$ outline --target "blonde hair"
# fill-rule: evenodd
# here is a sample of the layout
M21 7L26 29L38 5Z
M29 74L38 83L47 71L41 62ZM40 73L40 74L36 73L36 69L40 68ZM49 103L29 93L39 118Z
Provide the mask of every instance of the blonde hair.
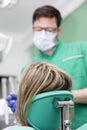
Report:
M22 76L19 86L19 90L17 104L17 120L22 124L20 125L25 125L29 126L29 125L26 120L27 110L29 107L33 98L35 98L33 97L39 93L46 92L46 91L59 90L68 90L70 91L72 86L72 82L70 77L63 71L60 69L56 67L51 64L44 62L36 62L34 63L33 63L26 67L26 68Z

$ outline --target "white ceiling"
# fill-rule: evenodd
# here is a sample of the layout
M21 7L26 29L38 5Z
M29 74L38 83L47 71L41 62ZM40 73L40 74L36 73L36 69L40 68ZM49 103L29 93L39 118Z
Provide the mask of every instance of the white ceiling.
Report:
M28 30L31 30L32 22L32 15L34 10L38 7L42 5L49 4L49 5L53 5L58 8L61 12L63 17L66 17L68 15L74 10L78 7L87 0L72 0L74 1L70 0L17 0L16 6L15 4L13 7L9 8L5 7L7 8L0 8L0 31L3 32L10 32L19 33L23 33Z

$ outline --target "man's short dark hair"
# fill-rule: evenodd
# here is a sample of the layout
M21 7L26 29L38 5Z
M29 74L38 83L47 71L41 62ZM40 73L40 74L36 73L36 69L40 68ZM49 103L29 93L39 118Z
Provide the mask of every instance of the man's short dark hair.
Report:
M33 23L37 20L42 17L51 18L55 18L56 20L57 26L58 28L61 24L62 18L60 11L54 7L52 6L46 5L41 7L40 7L35 10L33 14L33 22L32 20Z

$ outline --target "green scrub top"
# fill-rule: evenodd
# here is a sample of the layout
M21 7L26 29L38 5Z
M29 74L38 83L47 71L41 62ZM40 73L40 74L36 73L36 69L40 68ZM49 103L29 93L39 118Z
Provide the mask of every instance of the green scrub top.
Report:
M48 62L57 66L58 67L59 67L69 74L72 79L73 83L73 88L71 89L76 90L81 89L87 87L87 43L83 42L85 43L80 42L76 43L62 43L59 39L56 45L55 50L50 56L41 52L39 52L39 54L31 61L34 62ZM79 104L75 104L75 110L74 117L72 123L72 129L74 130L84 124L87 123L87 105L85 104L86 105Z
M73 88L74 90L81 89L87 87L87 43L62 43L60 40L56 45L55 50L51 56L50 54L50 56L40 52L37 57L32 60L32 62L38 61L43 62L41 61L48 62L57 66L58 67L59 67L69 74L72 79L73 83Z

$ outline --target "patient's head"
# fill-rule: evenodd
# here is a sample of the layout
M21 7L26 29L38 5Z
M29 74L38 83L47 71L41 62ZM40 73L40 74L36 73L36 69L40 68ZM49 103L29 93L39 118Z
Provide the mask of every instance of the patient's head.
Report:
M31 102L35 95L39 94L37 93L47 92L45 91L60 90L68 90L70 91L72 86L72 82L70 78L65 72L60 69L56 67L51 64L44 62L36 62L34 63L33 63L26 67L26 68L22 76L19 86L18 100L17 105L17 115L18 119L22 126L23 125L29 125L26 120L27 111L27 107L28 109Z

